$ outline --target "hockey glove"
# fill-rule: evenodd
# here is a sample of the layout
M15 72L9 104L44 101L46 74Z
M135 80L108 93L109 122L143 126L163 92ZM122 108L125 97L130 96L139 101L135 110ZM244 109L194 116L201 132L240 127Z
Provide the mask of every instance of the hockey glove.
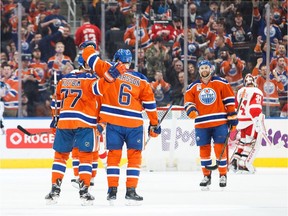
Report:
M3 122L4 121L0 120L0 127L1 129L4 128Z
M149 135L152 137L157 137L160 133L161 135L161 126L159 125L160 126L156 125L152 126L154 125L149 125L148 130Z
M97 136L101 136L103 131L104 131L104 130L106 126L106 125L102 123L98 123L96 126L96 134Z
M50 128L56 128L58 123L59 117L60 116L53 116L52 120L50 124Z
M110 83L115 81L117 77L118 77L122 74L126 72L127 70L125 65L119 62L117 62L117 63L110 67L110 68L104 75L104 79L108 82Z
M227 114L227 118L228 122L227 123L229 127L233 127L230 129L234 130L236 127L238 123L237 114L236 112L232 112Z
M79 45L79 49L83 49L89 46L93 46L95 50L97 47L97 46L95 42L93 41L85 41L83 42Z
M198 111L194 105L190 105L192 106L188 106L186 109L187 116L192 119L194 119L199 115Z

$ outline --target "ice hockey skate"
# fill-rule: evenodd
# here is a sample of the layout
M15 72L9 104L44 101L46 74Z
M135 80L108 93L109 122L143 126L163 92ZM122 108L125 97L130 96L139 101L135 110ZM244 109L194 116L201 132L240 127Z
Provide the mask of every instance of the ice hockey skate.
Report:
M61 179L57 179L55 184L52 184L52 188L50 193L45 196L46 204L48 205L52 205L57 203L58 201L58 199L60 195L61 190L60 188L62 181Z
M224 189L226 187L227 183L227 176L225 175L220 175L219 184L220 188Z
M115 203L117 196L117 187L109 187L107 195L107 200L108 200L110 205L112 206L116 204Z
M200 183L201 190L204 191L208 191L209 189L210 184L211 186L211 175L207 176L204 176L204 177Z
M143 200L143 197L139 196L136 192L135 188L131 187L132 188L127 188L125 197L126 201L126 205L130 206L141 205Z
M80 189L79 186L79 178L73 178L75 179L71 179L71 185L76 188L79 189ZM91 178L90 182L90 186L94 186L94 178Z
M88 192L88 187L84 185L84 181L80 181L79 184L79 188L80 188L79 192L81 201L81 205L84 206L89 206L93 205L93 202L95 198Z

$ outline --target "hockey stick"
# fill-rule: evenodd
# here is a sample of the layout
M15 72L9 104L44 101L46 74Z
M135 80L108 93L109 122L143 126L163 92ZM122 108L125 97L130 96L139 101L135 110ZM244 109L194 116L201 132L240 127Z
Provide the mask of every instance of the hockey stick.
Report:
M29 136L32 136L45 134L49 134L52 132L47 131L47 132L33 133L31 133L22 127L23 126L18 125L17 128L18 129L25 134Z
M232 125L230 125L228 133L225 140L224 145L221 152L218 160L216 160L216 165L212 166L205 166L205 168L211 171L216 170L218 167L223 155L228 144L228 139L229 141L230 134L232 130ZM246 90L245 88L243 92L244 93L242 93L240 101L238 105L236 113L238 113L239 110L241 106Z
M158 126L157 124L157 129L158 129L162 122L165 118L172 108L173 104L173 100L170 105L162 117L159 121ZM145 143L145 147L147 145L151 138L151 137L150 135Z

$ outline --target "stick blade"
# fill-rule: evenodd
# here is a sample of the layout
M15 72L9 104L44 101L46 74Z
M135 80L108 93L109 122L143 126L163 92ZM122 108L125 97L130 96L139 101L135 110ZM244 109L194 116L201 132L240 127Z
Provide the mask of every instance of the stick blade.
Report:
M25 134L29 136L33 135L21 126L19 125L18 124L17 129L18 129Z

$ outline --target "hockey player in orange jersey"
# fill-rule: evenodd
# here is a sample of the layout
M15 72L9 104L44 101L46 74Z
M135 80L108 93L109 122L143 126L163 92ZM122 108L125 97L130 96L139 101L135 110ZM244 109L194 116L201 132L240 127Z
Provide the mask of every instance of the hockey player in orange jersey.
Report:
M202 171L204 177L200 184L201 190L208 190L211 183L211 171L204 167L212 164L211 153L212 138L214 142L214 151L216 158L220 175L219 187L226 187L227 177L227 153L225 150L220 161L219 158L224 146L224 143L228 133L228 126L237 126L237 121L235 109L235 97L232 89L227 80L213 75L213 71L211 63L206 60L204 60L198 63L200 78L189 85L184 96L184 106L187 114L191 119L195 119L195 126L196 142L200 149L200 155Z
M137 195L136 190L140 174L140 170L144 138L144 132L142 114L143 107L144 108L150 120L150 125L148 129L148 132L151 137L157 137L161 132L161 126L158 127L158 117L156 109L156 104L153 92L147 79L144 75L138 72L128 70L125 74L119 76L102 98L102 103L100 111L100 119L107 123L106 132L106 145L108 150L107 165L108 194L106 199L110 202L111 206L116 199L119 183L120 169L119 164L121 159L124 142L126 142L128 163L126 173L126 193L125 197L127 205L136 205L140 204L144 197ZM129 68L132 60L132 55L130 50L120 49L114 55L114 61L124 63L128 69Z
M70 73L63 77L58 83L56 87L55 97L51 104L53 116L53 120L50 127L57 127L53 148L55 151L54 160L52 168L52 187L51 191L45 198L48 204L56 204L60 194L60 188L66 169L66 162L73 147L77 146L79 149L79 192L82 205L92 205L94 198L88 191L90 184L92 169L93 152L97 149L97 137L103 130L103 125L97 122L97 109L99 109L95 95L102 95L109 87L110 83L115 81L118 76L126 71L125 67L122 63L112 65L99 59L95 66L101 68L94 73L91 73L91 68L85 63L82 69L74 73ZM95 51L96 46L94 42L84 42L83 47L91 47ZM99 80L96 75L104 77Z

